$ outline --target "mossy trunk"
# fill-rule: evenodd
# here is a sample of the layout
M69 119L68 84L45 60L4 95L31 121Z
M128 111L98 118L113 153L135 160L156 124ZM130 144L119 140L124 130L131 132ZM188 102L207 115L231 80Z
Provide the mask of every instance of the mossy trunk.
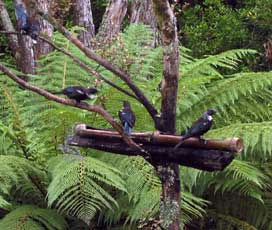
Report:
M176 108L178 84L179 66L179 53L177 32L176 25L176 20L168 1L160 0L153 0L153 7L162 36L163 52L163 68L162 91L161 115L156 125L157 128L161 131L168 134L174 134L176 130ZM162 162L156 166L158 174L162 183L162 194L160 214L161 225L164 229L173 230L180 230L180 203L181 199L180 194L180 189L179 166L178 164Z

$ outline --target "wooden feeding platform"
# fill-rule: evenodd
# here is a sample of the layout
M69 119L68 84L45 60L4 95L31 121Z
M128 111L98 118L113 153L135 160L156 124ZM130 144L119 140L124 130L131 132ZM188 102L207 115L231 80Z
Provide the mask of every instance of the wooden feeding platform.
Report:
M215 171L222 170L234 160L235 153L240 153L243 148L243 143L242 139L233 137L222 140L208 139L206 142L200 141L196 138L190 138L184 141L180 148L174 150L174 146L180 141L181 136L175 135L169 135L163 134L157 131L153 132L133 132L130 137L130 138L149 154L143 152L139 149L136 149L126 144L119 133L113 130L97 129L84 124L80 124L75 127L75 135L69 138L68 143L74 146L90 148L106 152L132 156L141 155L151 162L158 164L164 162L173 162L182 165L208 171Z

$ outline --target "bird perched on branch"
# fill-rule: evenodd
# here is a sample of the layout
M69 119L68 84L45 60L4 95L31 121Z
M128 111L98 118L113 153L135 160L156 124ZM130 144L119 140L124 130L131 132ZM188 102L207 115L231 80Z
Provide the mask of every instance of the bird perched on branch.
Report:
M130 135L133 127L134 127L136 119L135 115L131 108L130 103L127 101L123 101L123 106L121 110L119 112L119 118L124 128L125 133L128 135Z
M208 109L207 111L203 113L201 117L196 121L193 124L188 130L182 137L180 141L174 148L174 150L178 148L185 140L191 137L195 137L201 139L201 136L204 134L209 131L213 123L213 119L212 115L216 113L216 110L212 109Z
M92 99L92 97L91 96L96 94L99 91L95 88L91 88L93 87L87 88L80 86L72 86L65 88L58 92L51 92L54 94L63 94L67 96L68 98L76 100L77 103L79 103L82 101L80 100Z
M16 4L15 7L15 11L18 24L18 28L20 29L22 33L24 33L28 35L32 38L34 44L36 44L40 31L40 26L39 21L35 19L35 18L28 15L26 10L22 4Z

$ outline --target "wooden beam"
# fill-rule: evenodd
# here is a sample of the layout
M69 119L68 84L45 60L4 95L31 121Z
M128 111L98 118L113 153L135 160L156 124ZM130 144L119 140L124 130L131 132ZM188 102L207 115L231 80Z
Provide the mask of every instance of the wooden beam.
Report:
M141 144L141 147L147 151L150 155L151 159L146 158L149 162L173 162L182 165L192 167L198 169L209 171L214 171L223 170L234 158L234 153L229 152L220 150L212 150L193 148L184 148L182 147L173 152L173 146L161 145L157 143L150 143L146 142L146 143ZM84 137L76 135L69 138L67 144L79 147L85 147L112 153L120 154L124 155L135 156L139 155L147 158L147 155L141 151L131 147L127 145L121 140L113 139L97 138L96 136L90 137Z
M198 148L210 150L212 149L215 150L220 150L240 153L243 149L243 139L234 137L232 138L228 138L224 140L208 139L206 143L196 138L190 138L184 141L181 147ZM130 137L137 143L149 143L161 145L165 145L173 148L180 140L182 136L161 134L160 132L157 131L153 132L133 132ZM93 137L97 139L101 138L107 140L120 140L121 138L120 134L114 130L110 130L98 129L91 127L87 126L84 124L78 124L75 129L75 134L82 137Z

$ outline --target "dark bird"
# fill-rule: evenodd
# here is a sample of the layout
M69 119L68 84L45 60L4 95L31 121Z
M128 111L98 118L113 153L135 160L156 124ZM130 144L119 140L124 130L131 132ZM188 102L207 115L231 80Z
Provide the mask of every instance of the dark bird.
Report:
M123 106L121 110L120 109L119 114L118 112L119 118L124 128L125 133L128 135L130 135L133 127L134 127L136 119L135 115L131 108L130 103L127 101L123 101Z
M20 29L22 33L24 33L28 35L32 38L34 44L36 44L40 31L40 25L38 20L37 20L33 17L31 17L28 15L26 10L22 4L16 4L15 7L15 11L18 24L18 28Z
M212 115L216 113L216 110L212 109L208 109L207 111L203 113L201 117L196 121L193 124L188 130L182 137L180 141L174 148L174 150L178 148L185 140L191 137L195 137L201 139L201 136L207 132L208 132L211 127L213 123L213 119Z
M80 86L71 86L66 88L65 87L62 91L56 92L51 92L54 94L63 94L67 96L68 98L73 99L77 101L77 103L80 103L81 100L91 99L91 96L97 93L99 91L95 88L91 88L93 87L87 88Z

